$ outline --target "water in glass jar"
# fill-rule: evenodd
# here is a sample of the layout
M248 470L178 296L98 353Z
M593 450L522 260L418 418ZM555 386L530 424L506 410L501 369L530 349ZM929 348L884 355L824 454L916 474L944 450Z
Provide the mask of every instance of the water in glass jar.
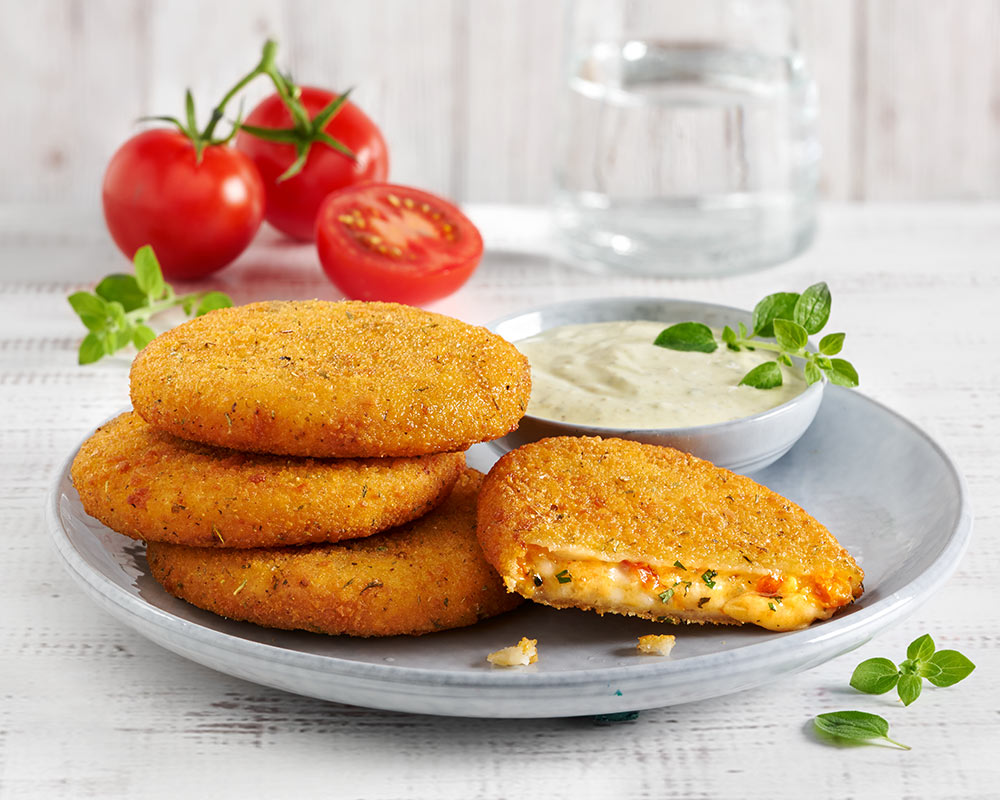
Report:
M572 257L598 267L672 276L720 275L780 262L801 251L811 240L814 228L819 149L815 136L816 92L797 55L777 56L698 43L684 44L633 40L595 45L574 67L564 105L558 157L556 219Z

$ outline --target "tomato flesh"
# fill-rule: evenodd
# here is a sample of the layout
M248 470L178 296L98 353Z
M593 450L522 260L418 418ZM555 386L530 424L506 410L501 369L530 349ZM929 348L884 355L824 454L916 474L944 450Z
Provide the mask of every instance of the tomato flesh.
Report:
M372 120L348 100L324 128L325 132L351 150L357 158L352 159L323 143L313 143L301 172L279 183L278 178L293 164L297 156L294 145L267 141L241 131L236 137L236 147L251 158L260 172L266 188L267 200L265 215L268 222L282 232L296 239L310 240L314 239L316 216L320 205L329 193L348 186L369 181L383 181L388 175L388 150L381 133ZM292 116L277 94L272 94L255 107L246 120L246 124L267 128L290 128L293 123ZM336 93L313 87L301 87L300 98L311 119L336 97Z
M390 184L367 184L332 193L321 206L316 222L317 246L321 263L326 274L345 295L354 299L390 301L418 305L430 302L452 293L465 283L480 261L483 248L482 238L472 222L452 204L432 194L408 187Z
M205 146L199 162L192 141L178 130L154 129L138 134L123 144L111 159L103 180L102 197L105 220L115 243L130 260L141 246L151 244L167 279L196 279L222 268L236 258L252 240L264 217L264 186L254 164L245 155L226 145Z

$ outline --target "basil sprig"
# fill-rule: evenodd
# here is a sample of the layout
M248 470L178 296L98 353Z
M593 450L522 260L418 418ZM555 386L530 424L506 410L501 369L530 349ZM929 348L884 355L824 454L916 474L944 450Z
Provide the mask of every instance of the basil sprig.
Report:
M753 311L751 331L741 321L735 329L727 325L722 329L721 340L731 351L750 350L767 350L777 354L775 360L761 364L751 370L741 379L740 384L762 389L769 389L782 385L782 374L779 364L794 367L793 358L802 359L805 381L810 385L822 379L823 374L834 384L853 388L859 385L858 373L851 363L835 356L842 351L845 333L831 333L822 337L817 351L807 350L808 336L818 334L828 322L831 308L831 294L825 281L809 286L803 293L781 292L769 295L758 302ZM719 345L712 330L701 322L682 322L663 329L654 341L655 345L680 351L714 352Z
M866 694L884 694L896 688L901 701L907 706L914 702L921 694L924 678L937 687L951 686L961 681L975 669L975 665L967 657L955 650L935 650L935 645L930 635L925 634L912 642L907 649L907 658L898 665L886 658L873 658L860 663L854 671L849 685Z
M131 344L141 351L157 334L145 323L155 314L180 305L187 315L200 316L212 310L234 305L229 296L219 291L206 291L177 296L171 286L165 282L159 263L151 247L147 245L137 250L133 260L136 274L113 274L106 277L96 286L93 292L81 291L72 294L66 299L88 330L79 348L78 361L81 365L95 362Z

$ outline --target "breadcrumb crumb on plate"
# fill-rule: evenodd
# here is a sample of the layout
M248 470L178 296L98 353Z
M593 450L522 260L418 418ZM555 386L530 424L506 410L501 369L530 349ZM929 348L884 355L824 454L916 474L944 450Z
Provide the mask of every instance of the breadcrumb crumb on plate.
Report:
M537 662L537 640L522 637L518 644L510 646L488 654L487 661L496 666L508 667L517 666L526 666Z
M675 644L675 636L671 635L657 634L638 636L637 650L642 653L661 656L665 656L669 655Z

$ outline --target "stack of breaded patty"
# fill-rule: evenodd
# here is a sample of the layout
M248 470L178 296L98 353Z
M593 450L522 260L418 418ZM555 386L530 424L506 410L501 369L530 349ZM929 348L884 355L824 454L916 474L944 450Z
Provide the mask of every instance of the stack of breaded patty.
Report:
M130 378L134 409L103 426L84 444L73 464L72 478L87 512L120 533L146 542L150 571L167 591L205 610L271 627L361 636L416 634L462 626L510 609L519 602L484 559L475 536L476 499L482 475L465 467L464 452L472 443L498 438L515 428L526 407L531 383L526 359L501 337L450 318L394 303L265 302L213 312L157 337L135 360Z

